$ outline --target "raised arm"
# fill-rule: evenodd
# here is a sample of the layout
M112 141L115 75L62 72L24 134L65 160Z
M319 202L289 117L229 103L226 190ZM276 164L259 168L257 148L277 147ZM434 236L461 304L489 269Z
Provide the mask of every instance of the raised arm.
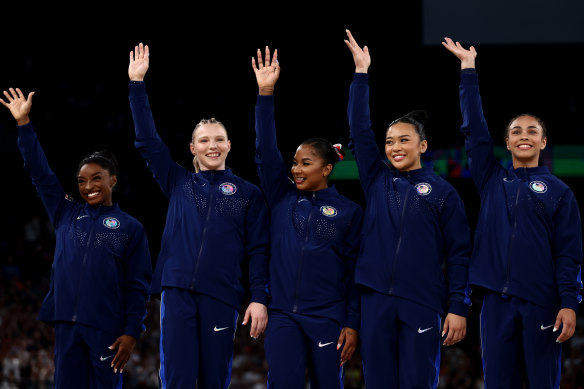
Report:
M167 147L157 133L144 82L144 78L149 68L149 47L140 43L130 54L130 62L128 70L130 81L130 104L135 127L136 138L135 145L146 161L148 167L161 187L165 195L169 197L176 181L180 177L188 174L187 170L181 167L174 162Z
M18 129L18 146L23 157L24 161L24 167L31 176L33 182L42 200L51 222L55 225L58 223L57 217L67 202L65 193L58 179L49 166L46 156L39 142L31 122L29 118L29 114L32 107L32 98L35 92L30 92L26 98L19 88L11 88L3 93L6 99L6 101L0 97L0 103L9 109L17 123Z
M270 58L270 50L266 45L265 52L265 62L262 58L261 50L257 50L257 64L255 58L252 58L252 67L255 74L259 92L257 97L255 130L256 134L256 151L255 160L261 185L270 206L277 202L288 191L293 189L293 185L289 180L287 174L287 167L279 150L277 144L274 105L274 88L280 74L280 68L277 58L277 49L274 53L273 58Z
M495 158L493 150L494 144L483 113L477 74L475 70L475 61L477 53L473 46L465 50L460 43L446 37L442 45L461 60L460 103L463 122L461 126L461 131L466 137L465 145L469 161L471 173L477 187L481 191L487 181L494 173L502 168Z
M357 163L361 184L365 190L375 178L381 170L387 168L380 157L375 135L371 128L371 124L369 106L369 78L367 72L371 63L371 59L367 45L362 49L357 43L349 30L346 31L348 37L345 42L351 53L355 64L355 73L350 89L348 109L348 115L352 148Z

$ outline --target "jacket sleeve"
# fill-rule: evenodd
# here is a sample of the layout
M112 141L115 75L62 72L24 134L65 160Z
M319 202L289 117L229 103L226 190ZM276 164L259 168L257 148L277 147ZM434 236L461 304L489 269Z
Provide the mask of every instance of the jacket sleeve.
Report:
M582 287L581 272L582 260L583 256L582 249L582 231L580 215L577 202L571 190L567 189L563 196L553 217L553 223L554 227L553 236L553 256L555 264L555 275L559 296L561 300L561 308L570 308L577 312L578 306L582 299L579 291Z
M453 189L447 196L444 206L440 215L440 224L444 239L448 285L448 295L449 305L448 312L458 315L466 317L468 313L471 303L470 298L471 293L468 274L468 270L471 253L472 252L470 230L463 202L455 190Z
M256 134L256 147L255 160L262 189L271 208L287 192L295 188L288 178L286 165L280 152L277 146L274 106L274 96L265 96L257 95L255 128Z
M249 266L249 285L251 297L250 301L267 305L268 261L270 238L270 232L267 206L264 198L259 189L255 187L250 200L250 204L247 214L245 234L246 249Z
M347 294L347 301L346 320L344 326L359 331L361 319L360 314L360 293L354 282L355 268L359 252L363 213L362 208L358 207L353 216L346 239L348 245L347 258L345 262L345 278Z
M136 136L135 145L142 155L146 162L147 166L151 171L166 197L170 197L172 190L177 179L188 174L187 170L183 168L173 161L169 150L162 140L157 132L146 92L144 81L130 84L129 100L135 127L135 132Z
M146 303L152 278L152 270L151 259L146 235L142 225L138 224L133 234L133 238L126 251L124 264L125 274L124 296L125 310L125 334L133 337L137 340L140 336L141 332L145 329L143 322L146 315Z
M386 165L380 157L380 151L376 144L376 138L374 133L371 128L369 101L369 75L364 73L355 73L350 88L348 110L348 119L350 128L351 148L356 160L361 184L365 191L383 169L387 169Z
M29 173L51 221L54 227L56 227L62 214L73 207L73 202L69 201L58 179L50 167L46 157L31 123L22 126L18 126L18 136L17 143L24 160L24 168Z
M489 132L482 108L482 102L479 89L478 80L478 76L474 69L462 69L459 91L460 93L460 103L462 118L461 132L465 135L466 140L465 145L467 153L472 177L480 193L489 179L497 170L503 168L496 160L494 154L494 142Z

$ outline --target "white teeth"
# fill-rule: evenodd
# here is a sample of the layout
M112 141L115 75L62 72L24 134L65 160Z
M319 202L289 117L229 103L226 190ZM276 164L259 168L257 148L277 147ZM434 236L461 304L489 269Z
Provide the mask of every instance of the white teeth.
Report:
M212 154L208 154L205 156L210 157L217 157L221 154L217 153L210 153Z
M394 157L393 155L393 159L396 161L400 161L405 158L405 155L395 155Z
M98 195L98 192L91 192L93 193L89 193L88 196L89 197L94 197Z
M533 146L529 145L519 145L518 148L524 150L530 149Z

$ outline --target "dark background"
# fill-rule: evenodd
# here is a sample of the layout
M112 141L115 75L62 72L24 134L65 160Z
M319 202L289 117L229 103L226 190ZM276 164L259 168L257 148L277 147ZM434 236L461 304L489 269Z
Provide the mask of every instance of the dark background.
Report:
M476 9L453 2L455 8L419 1L391 2L375 7L362 2L345 9L338 3L326 5L287 3L286 8L277 3L231 6L227 4L178 6L170 3L146 10L103 5L89 10L55 9L19 15L6 13L0 46L0 90L18 86L26 93L35 90L31 118L52 167L68 193L79 199L76 184L77 163L88 153L108 147L118 156L121 168L115 202L145 225L154 262L157 256L168 203L134 147L134 131L128 100L128 54L139 41L151 46L150 69L145 79L157 128L178 163L190 167L191 160L188 145L193 127L203 118L215 117L225 124L233 146L226 163L241 177L258 184L254 161L254 107L257 89L250 61L258 47L278 48L281 76L276 87L276 115L279 144L286 160L291 160L295 147L305 138L318 136L347 145L348 129L346 114L348 91L354 69L352 58L343 41L348 27L361 45L368 45L373 59L370 70L372 122L381 144L384 130L393 119L415 109L425 109L431 117L427 128L430 149L461 147L464 141L458 130L461 123L458 101L459 60L440 46L440 35L446 35L478 49L477 63L486 118L496 142L502 144L503 131L510 118L526 111L540 116L548 126L548 144L584 144L582 56L584 52L584 33L573 20L584 22L584 17L573 2L554 2L552 14L538 6L512 7L496 2L490 13L482 12L488 2L479 2ZM23 225L38 215L46 223L46 214L24 169L16 144L15 122L6 108L0 106L0 164L3 176L0 227L0 260L3 264L23 239ZM479 198L471 179L449 179L464 200L472 228L478 213ZM364 205L359 181L340 181L335 183L341 193ZM561 178L572 188L583 209L584 181L582 177ZM480 306L475 306L469 319L469 328L478 326L476 319ZM443 34L435 23L451 23ZM477 343L469 347L478 356ZM505 23L497 22L504 15Z

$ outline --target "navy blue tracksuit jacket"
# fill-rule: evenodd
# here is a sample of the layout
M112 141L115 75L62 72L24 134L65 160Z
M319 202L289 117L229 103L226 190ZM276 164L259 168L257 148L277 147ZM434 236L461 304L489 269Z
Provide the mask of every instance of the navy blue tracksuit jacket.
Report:
M66 195L56 176L50 168L31 123L18 127L18 145L24 159L24 167L30 174L55 229L56 244L49 291L43 302L38 319L48 322L63 321L84 324L119 336L126 333L138 340L143 329L143 320L146 314L146 302L152 275L152 269L147 240L143 227L137 220L119 209L118 205L93 207L87 204L78 204Z
M353 284L355 262L358 254L362 211L358 205L337 192L334 187L312 192L297 191L295 184L288 178L288 169L277 146L274 112L274 96L258 96L256 107L256 162L260 179L271 213L271 240L270 281L271 300L268 308L313 316L331 318L342 326L359 330L360 317L359 310L359 296Z
M460 101L463 120L461 130L466 137L466 145L472 176L481 197L481 208L475 234L475 243L470 266L470 283L493 291L521 298L540 306L553 309L558 306L576 310L582 297L578 294L581 288L580 268L582 263L582 235L580 215L575 197L569 187L542 166L532 168L504 169L493 155L493 142L483 115L477 75L474 69L466 69L461 73L460 92Z
M174 162L168 149L157 133L145 88L145 83L130 83L130 102L135 125L136 137L135 145L142 155L169 202L166 223L152 285L152 293L159 293L163 287L175 287L207 295L239 309L244 299L244 288L242 282L242 265L249 265L249 285L252 302L267 304L267 294L266 289L268 272L269 224L267 209L262 192L254 185L233 174L230 169L193 173Z
M402 173L388 166L380 156L370 119L368 74L355 73L350 92L348 112L353 148L359 171L360 181L365 193L367 205L363 223L361 249L355 272L355 283L385 294L404 298L427 307L443 316L448 312L466 317L470 304L468 282L468 264L471 251L470 231L463 204L457 192L448 182L437 176L428 167ZM445 262L447 273L447 280L443 274L442 267Z

